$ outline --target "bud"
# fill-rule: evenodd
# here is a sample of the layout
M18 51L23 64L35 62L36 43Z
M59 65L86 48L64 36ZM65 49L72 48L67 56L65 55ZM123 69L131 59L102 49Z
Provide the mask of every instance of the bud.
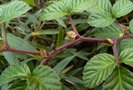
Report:
M71 41L75 40L77 35L74 31L68 31L66 36L65 39Z
M41 33L39 32L32 32L31 35L36 36L41 35Z

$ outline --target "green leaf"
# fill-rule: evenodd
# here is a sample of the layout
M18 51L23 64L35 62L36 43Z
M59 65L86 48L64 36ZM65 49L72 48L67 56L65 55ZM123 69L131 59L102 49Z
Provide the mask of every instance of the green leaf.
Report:
M5 4L0 6L0 14L1 12L0 17L0 22L4 22L9 21L14 18L18 17L25 13L29 10L31 9L28 4L25 4L27 3L20 1L15 1L17 0L11 2L7 4Z
M44 21L47 20L51 20L59 18L64 16L68 14L62 10L65 8L63 8L64 6L63 2L59 1L57 2L55 2L47 7L43 10L40 16L40 19Z
M132 19L129 24L129 28L131 33L133 33L133 19Z
M7 35L7 39L10 46L12 48L23 50L38 51L26 41L20 38L15 36L12 34L8 33Z
M61 28L58 34L57 44L57 48L58 47L62 45L64 40L64 30L62 29Z
M96 3L96 0L61 0L64 4L65 5L64 10L69 14L73 13L82 12L88 9L93 7Z
M133 73L126 69L127 68L120 67L118 69L117 67L111 76L110 76L104 84L103 86L103 90L132 90L133 86Z
M27 3L28 4L33 5L31 6L36 6L35 1L36 0L21 0Z
M97 38L115 38L120 37L124 34L123 33L114 22L113 24L112 24L109 26L101 28L96 28L92 30L91 35Z
M30 74L30 70L28 66L25 64L15 64L17 65L12 65L6 68L2 73L0 77L0 85L4 83L6 83L18 78L26 78L28 74L29 75Z
M128 48L124 50L120 53L120 54L119 58L120 62L124 63L133 67L133 48Z
M109 0L96 0L96 4L91 8L90 7L87 11L91 13L102 13L106 12L110 13L111 11L112 6Z
M129 0L117 0L115 4L114 4L112 9L112 13L114 17L114 18L118 18L123 16L129 13L133 10L133 3Z
M27 87L26 82L25 80L16 80L15 82L11 83L9 87L8 86L9 90L26 90Z
M16 53L8 52L3 52L3 54L5 58L10 65L14 65L19 63L19 61L15 54Z
M129 38L121 40L120 45L122 50L125 49L129 48L133 48L133 39L132 38Z
M56 20L59 24L60 25L66 28L66 25L63 19L61 18L57 18Z
M34 32L30 33L33 35L38 35L36 36L41 35L49 35L58 34L59 33L59 29L45 29L47 30L36 31L38 32Z
M114 21L114 20L111 15L112 14L108 13L104 12L106 13L94 13L89 16L88 23L89 24L92 26L97 27L103 27L111 25Z
M83 79L85 86L89 88L93 88L99 85L105 80L108 78L108 77L113 71L116 66L115 60L114 56L113 56L109 54L103 53L105 54L99 54L93 57L93 59L92 57L90 61L87 61L89 62L85 65L83 73Z
M41 16L40 14L40 19L46 21L46 20L50 20L57 19L66 15L72 14L73 13L82 12L92 7L93 5L94 7L95 1L96 0L61 0L56 2L55 2L52 4L51 4L43 10Z
M73 56L71 56L64 59L55 66L54 69L59 75L60 73L70 62L71 61L74 59L75 55Z
M42 66L38 66L34 69L33 74L33 76L29 76L28 80L27 81L28 85L28 89L31 90L54 90L52 89L57 90L61 90L61 85L59 77L54 70L46 66L40 65Z

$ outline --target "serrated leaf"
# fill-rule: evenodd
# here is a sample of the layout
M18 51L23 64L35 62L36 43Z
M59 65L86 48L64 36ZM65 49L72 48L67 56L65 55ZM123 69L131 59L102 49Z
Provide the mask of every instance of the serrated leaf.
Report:
M49 67L41 65L42 66L37 66L34 70L32 75L34 76L29 76L28 80L27 81L28 85L28 89L37 90L54 90L52 89L57 90L61 90L61 85L59 77L55 72L54 70Z
M129 24L129 28L131 33L133 33L133 19L132 19Z
M125 49L129 48L133 48L133 39L132 38L129 38L121 40L120 45L122 50Z
M129 13L133 10L133 3L129 0L117 0L115 4L113 5L112 9L112 13L115 18L118 18L125 15Z
M109 26L101 28L96 28L92 30L91 35L92 36L96 37L97 38L115 38L120 37L124 34L123 33L114 22L113 24L112 24Z
M113 56L109 54L103 53L105 54L99 54L93 57L93 59L92 57L90 61L87 61L89 62L85 65L83 73L83 80L86 87L93 88L96 86L100 85L103 81L107 79L108 77L113 71L116 65L114 56Z
M30 74L30 70L28 66L25 64L15 64L17 65L12 65L6 68L2 73L0 77L0 85L4 83L6 83L18 78L26 78L28 74L29 75Z
M92 7L93 5L94 7L95 1L96 0L62 0L55 2L47 7L43 10L41 16L40 14L40 19L45 21L46 20L50 20L57 19L66 15L67 15L78 12L82 12Z
M26 82L25 80L16 80L15 82L11 83L9 87L8 86L9 90L26 90L27 87Z
M109 0L96 0L96 4L91 8L90 7L87 11L91 13L102 13L106 12L110 13L111 11L112 6Z
M64 10L69 14L78 12L82 12L88 9L93 7L96 3L96 0L61 0L64 4L65 6Z
M128 48L124 50L120 53L120 54L119 58L120 62L124 63L133 67L133 48Z
M114 19L112 17L110 13L109 13L103 12L105 13L93 13L89 16L88 23L89 24L92 26L97 27L105 27L111 25L114 21Z
M20 49L20 50L24 50L37 51L35 48L26 41L20 38L15 36L12 34L8 33L7 36L7 40L11 48Z
M104 84L103 86L103 90L132 90L133 86L133 73L126 69L127 68L120 67L118 69L117 67L111 76L110 76Z
M25 2L14 0L16 1L12 1L7 4L1 5L0 8L0 14L1 12L0 17L0 22L4 22L9 21L14 18L18 17L25 13L29 10L31 9L28 4L25 3Z
M51 20L59 18L64 16L68 14L62 10L65 8L63 8L64 6L63 2L59 1L57 2L55 2L44 9L40 16L40 19L45 21L46 20Z

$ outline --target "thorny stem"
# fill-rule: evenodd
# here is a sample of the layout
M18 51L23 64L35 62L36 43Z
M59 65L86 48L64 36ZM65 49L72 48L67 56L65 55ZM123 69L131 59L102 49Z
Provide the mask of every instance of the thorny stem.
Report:
M65 44L60 47L55 49L55 50L50 51L48 56L43 58L43 59L40 64L45 64L47 61L48 60L53 56L57 54L64 49L71 46L72 45L76 44L80 42L107 42L111 43L106 39L93 38L85 37L81 37L78 32L74 24L72 18L71 20L71 16L68 16L68 18L71 24L71 26L74 32L77 33L77 39L69 43ZM123 35L122 37L114 38L110 39L115 42L114 43L112 46L114 56L116 60L117 65L119 66L119 62L118 55L116 48L116 44L118 40L119 41L123 39L129 38L133 38L133 34L128 34L130 35ZM115 21L115 22L122 31L124 32L124 29L119 25L118 21Z
M40 64L45 64L47 61L48 60L52 57L60 52L64 49L76 44L82 42L108 42L108 40L106 39L92 38L88 37L84 37L80 36L78 32L77 31L77 30L70 16L68 16L69 21L70 19L71 26L73 30L73 31L77 33L77 38L75 40L61 46L57 48L56 48L53 50L49 52L48 51L46 57L44 57ZM4 49L0 50L0 52L4 52L8 51L11 52L15 52L29 54L40 54L42 53L38 51L36 52L24 50L20 50L12 48L10 48L10 46L8 44L6 34L6 28L4 23L2 24L3 28L2 30L2 34L4 41L5 45ZM116 62L118 66L120 65L118 57L118 54L116 48L116 43L121 40L124 39L129 38L133 38L133 34L129 34L127 35L123 35L122 37L114 38L109 38L111 39L115 42L114 43L112 46L114 56L116 60ZM123 29L122 28L117 21L115 21L119 27L119 28ZM43 23L42 25L44 25Z
M54 49L55 50L50 51L47 57L44 57L41 63L41 64L45 64L47 61L48 60L53 56L57 54L64 49L73 45L77 43L81 42L81 39L79 38L73 41L63 45L59 47Z

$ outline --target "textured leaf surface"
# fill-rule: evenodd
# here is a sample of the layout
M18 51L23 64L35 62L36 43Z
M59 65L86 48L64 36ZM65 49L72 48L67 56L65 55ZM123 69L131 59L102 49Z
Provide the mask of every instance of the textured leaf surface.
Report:
M129 0L117 0L115 4L114 4L112 9L112 13L115 18L118 18L125 15L129 13L133 10L133 3Z
M16 1L13 1L7 4L3 5L0 6L0 14L1 12L0 17L0 22L10 21L12 19L20 16L26 12L30 9L29 5L24 2L15 0Z
M106 12L110 13L112 6L109 0L96 0L96 4L91 8L90 7L87 11L91 13L101 13Z
M123 39L120 43L121 48L122 50L125 49L129 48L133 48L133 39L131 38L126 38L128 39Z
M124 63L133 67L133 48L129 48L124 50L120 53L119 60Z
M115 60L114 56L104 53L105 54L100 54L93 57L85 66L83 74L83 79L86 87L92 88L99 85L105 80L106 80L111 73L112 73L114 68L115 68L116 64L115 65Z
M0 77L0 84L6 83L18 78L21 77L25 78L29 73L30 75L30 71L29 67L25 64L15 64L17 65L12 65L6 68L2 73Z
M31 90L31 89L34 90L61 90L61 85L59 77L55 72L55 71L50 68L46 66L42 66L44 65L40 66L39 66L35 68L33 72L33 76L29 76L27 83L28 83L28 88Z
M120 68L115 69L115 71L113 73L104 84L103 86L103 90L132 90L133 86L133 73L129 71L125 68L120 67Z
M50 20L57 19L66 15L71 14L77 12L82 12L88 9L88 8L92 8L90 7L94 6L95 2L95 0L61 0L57 2L55 2L47 7L47 8L44 9L40 17L41 20Z
M112 14L108 13L104 12L106 13L94 13L89 16L88 23L89 24L92 26L99 27L103 27L111 25L114 21L114 20L111 15Z
M133 33L133 19L132 19L129 24L129 28L131 33Z
M101 28L97 28L93 29L92 33L90 34L93 36L97 38L114 38L119 37L123 35L123 33L114 22L112 25L105 27Z

